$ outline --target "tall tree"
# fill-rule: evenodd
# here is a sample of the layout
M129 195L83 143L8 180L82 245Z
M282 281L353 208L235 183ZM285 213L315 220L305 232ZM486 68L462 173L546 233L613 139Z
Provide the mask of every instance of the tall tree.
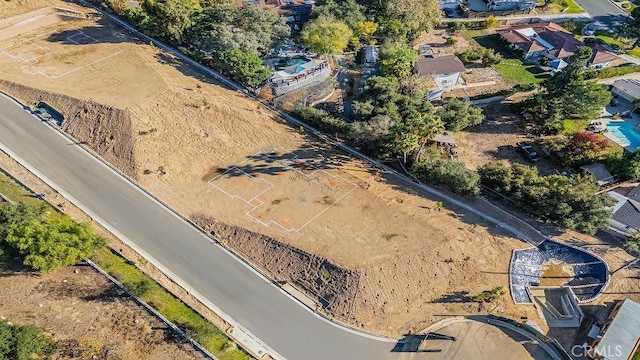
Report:
M347 24L340 20L334 18L322 16L308 23L304 28L302 35L302 41L311 51L321 55L330 54L341 54L346 47L352 35L352 31Z
M255 6L245 6L238 8L230 4L224 4L205 8L195 18L194 23L189 32L189 41L200 50L210 54L216 51L224 51L234 49L239 49L246 52L256 52L263 55L275 45L290 35L290 29L283 18L273 11Z
M434 28L441 21L441 10L439 0L386 0L386 6L385 13L388 18L394 18L399 20L407 30L407 39L412 41L418 38L424 33Z
M358 28L358 23L365 22L366 18L364 14L365 8L354 0L327 0L325 1L320 1L316 2L313 13L312 14L314 18L325 17L339 19L347 24L353 32Z
M628 37L635 40L633 47L640 46L640 7L636 7L631 13L631 16L627 18L623 28L623 33Z
M417 52L410 46L404 43L395 42L393 43L386 43L381 46L380 51L380 57L381 71L383 75L390 75L398 77L403 77L410 74L418 57Z
M437 110L437 114L444 123L447 129L453 131L459 131L471 126L480 124L484 118L482 111L482 109L475 107L469 102L464 101L454 98L448 100Z
M536 115L537 120L549 129L561 130L565 119L581 119L588 120L596 118L602 109L611 99L611 95L605 88L594 82L585 81L583 75L586 64L592 53L591 49L583 46L569 61L568 66L562 71L543 82L543 90L523 103L523 108Z
M258 55L255 51L243 51L239 49L230 49L216 52L214 58L217 64L223 72L235 80L251 87L255 87L261 84L269 77L270 73Z
M156 36L162 39L179 44L183 43L185 33L193 23L193 15L201 10L200 3L196 0L143 0L141 3L142 8L149 16L152 20L148 26L152 36Z

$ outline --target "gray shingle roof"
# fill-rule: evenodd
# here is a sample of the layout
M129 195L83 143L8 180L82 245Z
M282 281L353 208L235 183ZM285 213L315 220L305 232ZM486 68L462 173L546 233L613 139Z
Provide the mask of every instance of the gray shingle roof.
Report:
M617 221L631 228L640 229L640 204L636 201L630 199L625 202L613 215L613 220Z
M613 83L613 87L617 88L620 91L624 92L628 94L635 99L640 99L640 80L632 79L621 79L617 80Z
M630 358L635 347L640 337L640 305L628 299L626 299L611 324L606 331L601 340L595 348L596 353L603 354L607 354L606 358L610 360L625 360Z
M431 75L445 74L459 72L464 72L465 70L464 64L460 61L458 57L454 55L447 55L433 58L425 57L419 58L415 66L416 70L419 74L424 76Z

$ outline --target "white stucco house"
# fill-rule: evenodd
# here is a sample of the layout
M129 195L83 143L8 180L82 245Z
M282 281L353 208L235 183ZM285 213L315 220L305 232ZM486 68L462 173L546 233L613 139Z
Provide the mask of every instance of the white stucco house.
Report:
M484 0L486 3L489 10L494 11L517 10L529 10L534 9L537 3L537 0Z
M429 100L439 100L443 91L448 88L455 86L460 80L462 74L465 70L464 64L460 61L458 57L454 55L444 55L446 56L432 57L420 57L414 67L414 72L425 78L432 78L434 82L434 88L429 95Z

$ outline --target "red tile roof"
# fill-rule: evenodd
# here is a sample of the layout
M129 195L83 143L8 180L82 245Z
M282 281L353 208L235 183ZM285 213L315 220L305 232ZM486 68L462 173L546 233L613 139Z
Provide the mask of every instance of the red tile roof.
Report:
M604 63L617 60L619 57L613 53L609 51L603 46L599 44L592 45L592 50L593 54L590 60L589 59L589 64L597 64Z
M579 40L575 39L573 35L561 26L552 22L544 22L538 23L515 26L508 29L498 31L502 38L512 44L517 45L520 49L526 53L541 51L546 49L545 45L533 37L528 37L515 30L531 28L539 37L539 38L554 48L547 51L556 58L563 59L573 55L582 44Z

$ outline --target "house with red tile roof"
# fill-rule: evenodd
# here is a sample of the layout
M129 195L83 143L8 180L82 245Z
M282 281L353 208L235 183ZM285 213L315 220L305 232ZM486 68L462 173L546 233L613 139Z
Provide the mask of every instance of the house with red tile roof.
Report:
M551 22L543 22L538 23L515 26L508 29L498 30L497 33L508 43L511 48L522 52L525 59L536 58L544 56L552 60L559 59L565 59L573 55L583 44L578 40L567 30L558 24Z
M599 44L594 44L596 45L591 46L593 54L588 63L588 66L598 69L603 68L609 65L610 63L620 59L618 56L603 46Z

